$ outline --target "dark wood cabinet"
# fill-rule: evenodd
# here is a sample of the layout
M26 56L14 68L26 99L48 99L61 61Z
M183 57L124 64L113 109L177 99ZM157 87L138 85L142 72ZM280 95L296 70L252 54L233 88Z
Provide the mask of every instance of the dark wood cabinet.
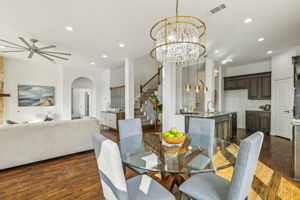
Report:
M256 100L265 99L271 99L271 73L264 73L266 74L262 74L251 76L248 79L249 88L248 89L248 99Z
M271 74L267 74L269 75L261 76L261 97L265 99L271 99Z
M260 131L266 134L269 134L270 132L271 116L269 111L246 111L246 130L250 132L253 132Z
M252 74L239 76L231 77L225 77L224 80L224 90L233 90L244 89L248 89L248 99L253 100L259 100L261 99L266 100L271 99L271 72L265 72L267 73Z
M241 77L236 77L231 78L225 78L224 81L224 90L232 90L247 89L247 78Z

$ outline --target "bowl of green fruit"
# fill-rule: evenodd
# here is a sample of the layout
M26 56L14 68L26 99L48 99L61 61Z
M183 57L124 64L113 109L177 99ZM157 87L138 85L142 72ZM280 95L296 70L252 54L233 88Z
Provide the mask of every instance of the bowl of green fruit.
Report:
M183 132L179 132L176 127L173 127L169 130L171 131L167 131L163 133L162 137L165 142L169 144L180 144L184 142L186 138L186 136Z

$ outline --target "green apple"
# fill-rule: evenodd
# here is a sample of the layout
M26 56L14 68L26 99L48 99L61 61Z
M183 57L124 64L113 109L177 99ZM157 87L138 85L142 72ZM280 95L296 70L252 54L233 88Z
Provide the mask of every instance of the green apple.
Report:
M184 133L182 132L178 132L177 134L177 138L178 137L184 136Z
M167 136L170 137L171 137L171 138L176 136L172 135L174 134L171 134Z
M166 133L165 131L163 135L167 137L171 134L169 131L166 131Z
M176 127L172 127L170 130L171 133L174 134L178 132L177 128Z

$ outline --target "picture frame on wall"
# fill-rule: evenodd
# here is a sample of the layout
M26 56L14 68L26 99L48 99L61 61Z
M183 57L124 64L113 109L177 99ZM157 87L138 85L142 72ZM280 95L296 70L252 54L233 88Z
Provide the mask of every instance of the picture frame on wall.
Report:
M21 107L29 107L48 106L54 106L55 104L55 87L51 86L46 86L28 85L18 85L18 106Z

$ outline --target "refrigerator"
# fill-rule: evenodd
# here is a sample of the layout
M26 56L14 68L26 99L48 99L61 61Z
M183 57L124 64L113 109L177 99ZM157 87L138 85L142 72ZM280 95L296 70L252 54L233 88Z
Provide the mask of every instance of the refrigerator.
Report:
M295 87L294 96L294 109L293 114L294 114L292 123L294 128L293 129L293 148L294 158L293 165L294 179L298 181L300 181L300 56L296 56L298 57L293 57L294 71L294 89Z

